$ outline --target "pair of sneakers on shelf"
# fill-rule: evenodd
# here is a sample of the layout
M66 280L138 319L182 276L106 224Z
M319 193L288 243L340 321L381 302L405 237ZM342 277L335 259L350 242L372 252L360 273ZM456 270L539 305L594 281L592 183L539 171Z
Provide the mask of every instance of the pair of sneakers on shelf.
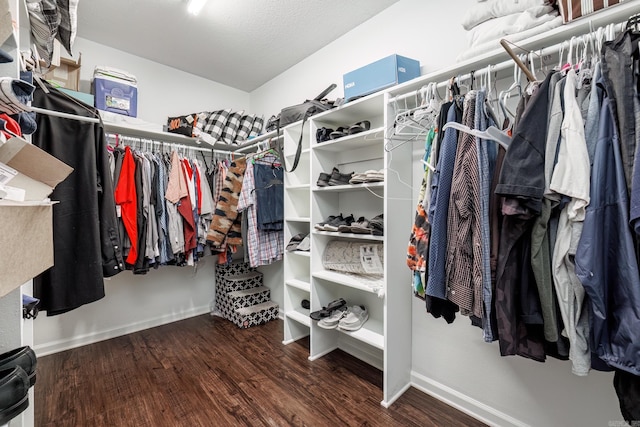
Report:
M314 225L315 230L323 231L361 234L370 234L380 236L382 237L384 228L383 213L369 220L362 216L355 220L353 214L343 218L342 213L337 216L332 215L323 221Z
M347 305L334 309L329 316L321 319L317 323L319 327L326 329L339 329L347 331L355 331L359 330L369 317L368 311L364 305L345 306Z
M316 183L318 187L337 186L342 185L348 185L350 182L350 180L354 174L354 172L349 173L345 174L341 173L338 168L334 167L331 174L321 172L318 179Z

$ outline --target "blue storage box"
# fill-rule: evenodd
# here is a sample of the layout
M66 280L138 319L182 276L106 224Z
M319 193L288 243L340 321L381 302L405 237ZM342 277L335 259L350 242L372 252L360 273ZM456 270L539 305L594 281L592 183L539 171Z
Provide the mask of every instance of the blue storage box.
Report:
M420 65L419 61L394 54L343 75L344 91L344 97L346 101L370 94L407 81L420 76Z
M137 117L137 87L128 84L122 81L100 77L95 77L93 85L95 100L95 107L101 110L108 111L132 117Z

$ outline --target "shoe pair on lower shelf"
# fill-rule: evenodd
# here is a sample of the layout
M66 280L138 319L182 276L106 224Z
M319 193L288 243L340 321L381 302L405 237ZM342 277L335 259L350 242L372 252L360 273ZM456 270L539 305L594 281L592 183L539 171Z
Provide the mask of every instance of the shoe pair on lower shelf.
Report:
M340 214L336 216L332 215L323 221L314 225L314 229L321 231L338 232L342 228L344 231L345 227L350 228L355 220L353 215L350 215L344 218L341 212Z
M36 370L37 360L34 352L30 347L25 346L0 354L0 425L4 425L24 411L29 406L28 393L29 388L36 383Z
M343 217L342 213L337 216L330 216L323 221L314 225L315 230L323 231L361 234L370 234L382 237L384 228L383 213L369 220L362 216L356 220L352 214L347 217Z
M316 184L319 187L336 186L345 185L349 185L350 180L354 174L354 172L349 173L345 174L341 173L338 168L334 167L332 170L331 174L321 172L317 181Z
M359 330L368 319L368 311L364 305L356 305L348 307L343 306L335 310L328 316L318 321L318 326L325 329L339 329L347 331L354 331Z

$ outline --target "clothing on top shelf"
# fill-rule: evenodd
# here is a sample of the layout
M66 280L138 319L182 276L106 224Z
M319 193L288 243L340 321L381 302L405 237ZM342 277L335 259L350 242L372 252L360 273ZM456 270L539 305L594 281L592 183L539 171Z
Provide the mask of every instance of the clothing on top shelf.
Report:
M547 0L510 0L506 1L502 0L487 0L489 1L478 2L467 8L462 18L462 25L464 29L468 31L487 21L502 17L520 13L534 7L548 5L554 2Z

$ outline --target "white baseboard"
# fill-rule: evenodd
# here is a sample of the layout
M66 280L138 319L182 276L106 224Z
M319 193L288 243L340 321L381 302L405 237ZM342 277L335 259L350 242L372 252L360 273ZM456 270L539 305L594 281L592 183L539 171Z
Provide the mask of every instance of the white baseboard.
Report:
M47 355L71 349L90 344L136 332L204 314L209 313L210 307L207 305L201 307L197 307L186 310L128 324L115 328L103 331L98 331L70 338L45 343L34 346L34 350L38 357Z
M411 376L412 386L457 409L491 426L530 427L529 425L498 410L492 407L474 399L447 386L431 379L412 370Z
M393 396L391 396L388 400L384 400L380 403L384 408L388 408L399 398L413 385L411 383L407 383L404 387Z

